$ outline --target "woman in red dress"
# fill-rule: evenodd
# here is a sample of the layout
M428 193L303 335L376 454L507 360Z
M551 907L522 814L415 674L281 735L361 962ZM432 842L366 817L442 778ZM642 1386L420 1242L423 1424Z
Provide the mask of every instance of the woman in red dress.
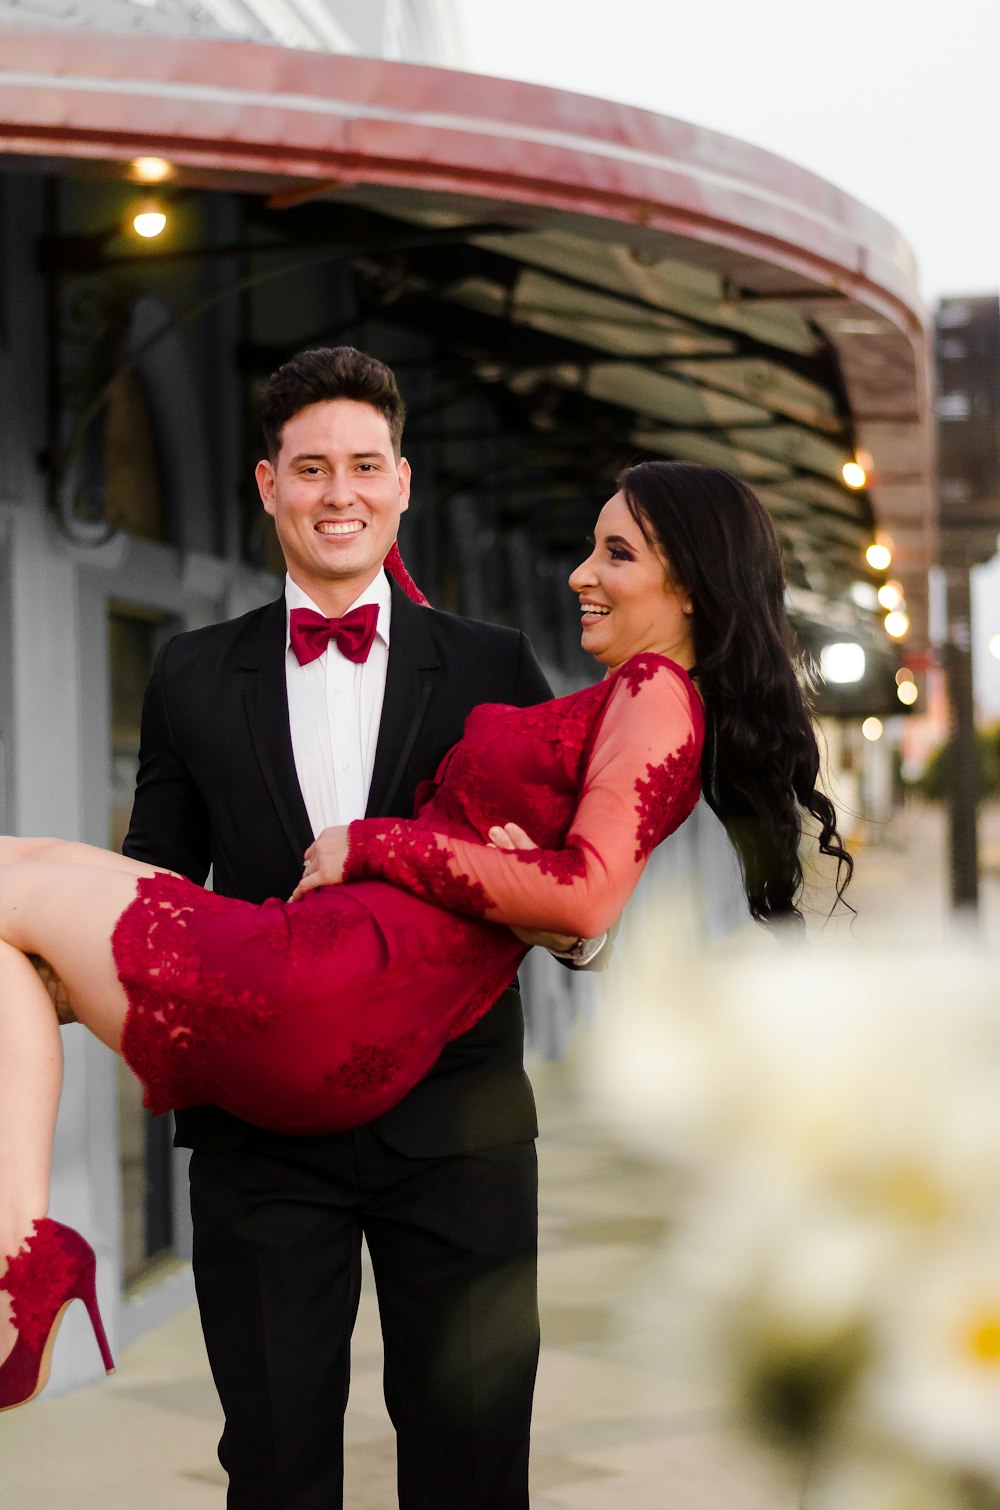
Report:
M818 820L820 849L851 874L831 803L817 788L818 751L791 657L779 550L765 509L741 482L716 469L649 462L630 469L599 516L592 553L569 578L580 600L583 645L607 670L601 683L530 709L482 704L420 798L412 820L367 819L323 833L309 851L295 897L257 906L206 892L185 879L89 846L46 840L0 839L0 1256L0 1295L11 1311L0 1325L0 1410L22 1403L43 1387L58 1319L73 1297L87 1303L108 1367L110 1359L94 1301L92 1250L77 1233L45 1217L61 1067L58 1028L50 1000L27 956L40 954L63 979L77 1019L123 1057L141 1079L152 1111L211 1103L279 1133L324 1133L362 1124L380 1115L430 1069L447 1040L469 1029L514 974L525 950L510 927L594 937L617 919L651 853L690 813L702 788L739 850L751 913L763 922L797 917L803 814ZM538 848L512 847L515 828L533 836Z

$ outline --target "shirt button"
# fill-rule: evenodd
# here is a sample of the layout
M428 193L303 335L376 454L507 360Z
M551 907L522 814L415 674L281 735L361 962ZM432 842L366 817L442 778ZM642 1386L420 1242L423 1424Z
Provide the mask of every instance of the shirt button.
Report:
M352 768L350 762L342 761L340 769L345 773L350 773Z

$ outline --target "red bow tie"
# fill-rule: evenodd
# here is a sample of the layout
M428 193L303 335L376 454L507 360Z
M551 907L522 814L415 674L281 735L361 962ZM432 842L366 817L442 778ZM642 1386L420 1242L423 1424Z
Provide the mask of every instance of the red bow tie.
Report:
M342 654L352 662L359 663L367 660L375 634L378 618L378 604L369 603L353 608L341 618L328 619L313 610L297 608L289 611L290 645L300 665L305 665L318 658L324 653L330 640L334 641Z

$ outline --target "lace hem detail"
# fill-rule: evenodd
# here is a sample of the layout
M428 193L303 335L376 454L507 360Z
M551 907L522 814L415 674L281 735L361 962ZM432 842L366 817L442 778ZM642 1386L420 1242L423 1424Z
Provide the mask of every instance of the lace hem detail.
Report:
M154 1115L201 1099L196 1068L185 1064L192 1048L200 1044L224 1045L236 1035L259 1035L276 1016L264 993L234 987L230 972L206 971L199 949L199 934L205 919L231 912L233 901L205 891L182 878L160 875L139 879L136 897L119 919L111 942L117 972L130 1002L122 1037L122 1056L144 1084L144 1104Z

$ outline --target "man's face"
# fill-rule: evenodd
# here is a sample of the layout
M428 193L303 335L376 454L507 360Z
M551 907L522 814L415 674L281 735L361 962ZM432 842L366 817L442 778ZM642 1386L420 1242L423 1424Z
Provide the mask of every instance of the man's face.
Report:
M255 473L264 508L273 518L290 577L322 608L331 613L341 613L374 579L397 534L401 514L408 506L411 472L405 459L395 460L387 421L372 405L338 398L313 404L296 413L284 426L277 461L260 461Z

